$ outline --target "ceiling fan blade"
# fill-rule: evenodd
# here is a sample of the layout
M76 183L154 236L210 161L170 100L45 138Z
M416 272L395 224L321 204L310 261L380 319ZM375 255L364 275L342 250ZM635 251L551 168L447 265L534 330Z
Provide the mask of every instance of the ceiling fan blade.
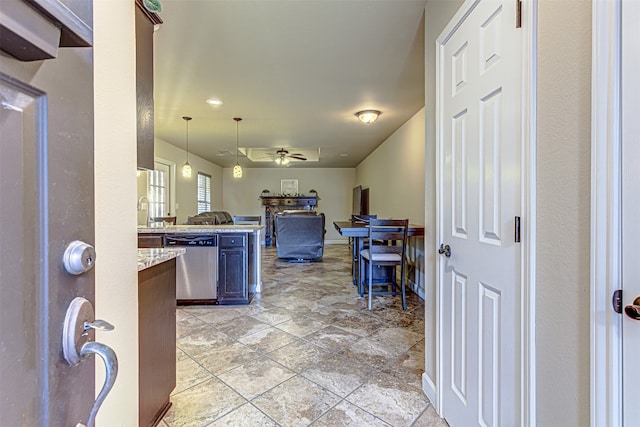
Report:
M293 154L294 155L289 155L288 157L299 160L305 161L308 159L301 155L297 155Z

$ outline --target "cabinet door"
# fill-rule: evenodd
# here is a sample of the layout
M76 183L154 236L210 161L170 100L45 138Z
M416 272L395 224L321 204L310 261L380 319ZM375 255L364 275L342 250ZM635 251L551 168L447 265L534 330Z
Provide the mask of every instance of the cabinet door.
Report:
M235 248L221 248L219 258L218 304L248 303L247 272L247 250L243 247L237 247Z

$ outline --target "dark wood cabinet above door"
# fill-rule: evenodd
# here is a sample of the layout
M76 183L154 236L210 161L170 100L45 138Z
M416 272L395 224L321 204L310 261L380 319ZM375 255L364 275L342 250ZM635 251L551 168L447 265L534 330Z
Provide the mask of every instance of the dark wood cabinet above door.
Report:
M154 102L153 93L154 89L153 76L153 42L154 26L163 22L157 14L149 12L142 4L142 0L136 0L136 85L137 103L136 107L137 121L137 168L143 169L154 170Z

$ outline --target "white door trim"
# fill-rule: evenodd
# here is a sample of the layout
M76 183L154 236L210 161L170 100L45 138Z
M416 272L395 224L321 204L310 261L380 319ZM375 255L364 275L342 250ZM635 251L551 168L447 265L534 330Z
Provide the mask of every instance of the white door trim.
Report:
M536 425L536 382L535 359L535 302L536 228L536 134L537 118L536 114L537 64L537 0L522 0L523 39L522 52L522 133L521 137L522 151L521 167L522 173L522 198L521 211L523 216L521 223L522 248L521 255L521 278L522 294L520 311L522 315L521 348L521 426L527 427ZM436 392L434 406L438 413L442 414L443 378L443 318L444 314L442 297L443 293L440 287L442 272L439 259L436 272ZM437 52L455 30L458 23L470 14L480 0L466 0L436 41ZM442 223L441 182L436 187L436 224ZM438 130L436 138L436 176L440 176L442 172L439 143L441 137ZM440 55L436 55L436 82L439 81L442 65L439 60ZM440 114L440 91L436 88L436 121ZM442 242L443 230L438 226L438 242ZM444 123L438 123L440 129Z
M612 310L611 300L613 291L621 287L621 155L621 120L620 90L621 64L621 3L617 1L592 0L592 110L591 177L591 235L590 308L591 328L590 373L591 427L606 425L612 427L622 426L622 363L621 316Z
M537 64L538 0L522 0L523 45L522 50L522 66L523 70L522 83L523 101L522 112L522 133L521 187L522 200L521 211L523 216L521 223L522 250L521 255L521 283L522 289L521 300L521 373L522 377L521 392L521 427L533 427L537 425L536 418L536 347L535 342L536 332L535 328L536 310L536 255L537 193L536 189L537 173L537 113Z

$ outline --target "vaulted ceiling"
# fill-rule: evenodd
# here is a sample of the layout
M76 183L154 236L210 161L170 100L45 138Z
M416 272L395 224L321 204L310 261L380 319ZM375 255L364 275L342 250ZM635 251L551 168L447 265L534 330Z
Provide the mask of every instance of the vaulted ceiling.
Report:
M186 124L182 116L194 117L189 124L189 151L223 167L232 167L236 160L236 123L232 117L243 117L238 126L239 162L244 167L283 167L268 161L251 161L245 153L263 153L267 160L283 147L291 153L319 153L317 161L291 161L290 167L354 167L424 105L424 0L162 0L163 10L160 15L164 22L156 31L154 41L155 131L158 138L183 149L186 142ZM383 112L373 124L362 124L353 114L367 108ZM224 105L213 106L204 102L210 98L221 99Z

